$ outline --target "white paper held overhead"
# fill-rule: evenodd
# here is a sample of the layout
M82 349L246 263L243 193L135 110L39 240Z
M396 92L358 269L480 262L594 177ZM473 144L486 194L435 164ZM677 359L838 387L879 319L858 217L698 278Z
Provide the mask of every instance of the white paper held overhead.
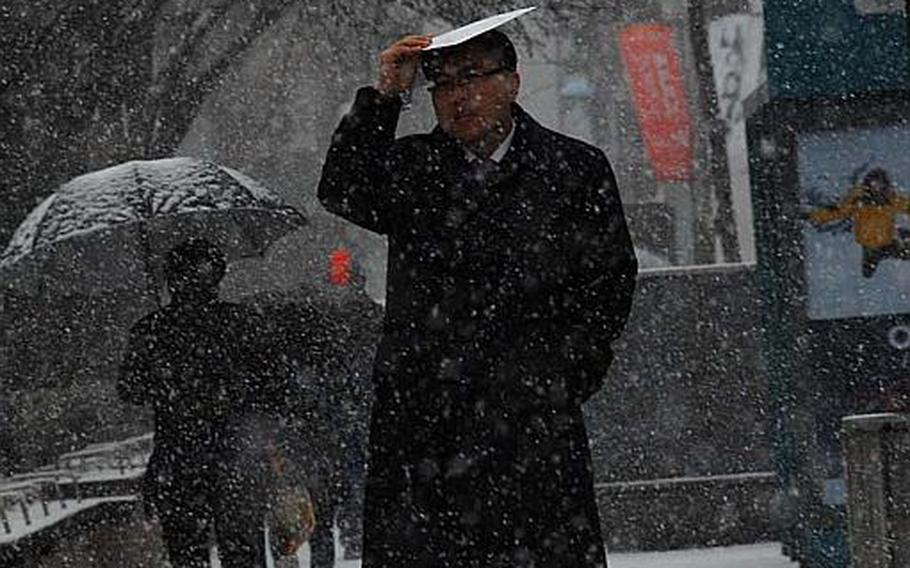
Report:
M529 7L500 14L476 21L466 25L444 33L432 38L432 43L423 50L429 50L438 49L455 46L486 32L496 28L527 13L536 9L536 7Z

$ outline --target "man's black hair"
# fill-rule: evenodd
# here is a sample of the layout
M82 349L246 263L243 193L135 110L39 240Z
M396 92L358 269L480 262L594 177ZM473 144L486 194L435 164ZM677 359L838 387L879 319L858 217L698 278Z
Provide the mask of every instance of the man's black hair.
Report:
M224 254L215 244L204 238L195 237L187 240L176 246L168 252L166 260L166 274L168 278L178 277L192 271L203 263L209 263L215 268L214 273L219 281L226 271L226 258Z
M499 67L512 71L517 70L517 55L514 45L505 33L495 29L484 33L461 44L446 48L431 50L424 52L421 61L422 69L425 77L430 81L436 80L442 71L443 63L451 58L455 58L469 54L478 54L493 61L497 62Z

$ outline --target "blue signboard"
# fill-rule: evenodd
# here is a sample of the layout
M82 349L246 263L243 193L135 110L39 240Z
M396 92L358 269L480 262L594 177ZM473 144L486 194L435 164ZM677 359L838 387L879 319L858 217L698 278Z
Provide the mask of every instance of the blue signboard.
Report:
M906 9L904 1L886 0L764 0L769 92L770 99L800 99L904 89L908 87L907 34Z
M903 90L824 97L781 97L766 104L747 121L752 192L756 220L757 282L763 298L762 352L768 375L775 464L784 491L780 529L785 551L807 568L848 568L841 420L846 416L886 411L910 393L910 341L906 340L910 326L910 164L910 99Z

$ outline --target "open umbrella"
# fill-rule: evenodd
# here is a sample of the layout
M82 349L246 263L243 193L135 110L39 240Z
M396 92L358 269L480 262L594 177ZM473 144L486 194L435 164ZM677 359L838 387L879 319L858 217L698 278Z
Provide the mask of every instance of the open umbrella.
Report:
M274 241L305 224L305 218L255 181L229 168L191 158L177 158L149 161L133 161L78 177L60 187L29 214L0 258L0 289L4 296L4 308L0 313L5 335L0 338L0 358L6 359L3 381L32 379L59 383L58 379L87 372L97 376L98 366L114 371L127 328L137 319L160 305L163 286L163 259L167 250L190 237L204 237L220 246L230 260L263 254Z
M151 161L133 161L78 177L64 185L33 210L16 232L0 260L0 281L7 288L26 291L30 294L52 292L92 294L117 288L127 288L144 295L144 290L156 295L158 290L149 286L160 276L160 261L167 250L191 236L203 236L220 246L230 259L263 254L270 244L285 234L305 224L304 217L253 180L234 170L208 162L187 158L175 158Z

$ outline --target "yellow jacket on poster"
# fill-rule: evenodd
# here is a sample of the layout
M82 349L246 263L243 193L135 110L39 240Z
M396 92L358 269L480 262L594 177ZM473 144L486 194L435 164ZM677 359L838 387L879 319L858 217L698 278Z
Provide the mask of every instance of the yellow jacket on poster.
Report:
M910 213L910 198L893 190L883 204L868 203L869 194L867 188L860 186L853 189L836 207L817 209L809 213L809 217L813 224L820 225L830 222L850 218L853 223L853 230L855 241L865 248L878 249L893 244L895 237L895 215Z

